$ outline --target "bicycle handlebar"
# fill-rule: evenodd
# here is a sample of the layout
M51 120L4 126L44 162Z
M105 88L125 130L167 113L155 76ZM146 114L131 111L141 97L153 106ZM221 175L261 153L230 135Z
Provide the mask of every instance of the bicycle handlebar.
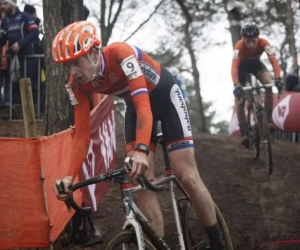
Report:
M269 84L268 84L260 86L250 86L242 87L243 91L244 90L259 89L272 87L276 85L273 83Z
M126 157L124 163L125 167L116 170L112 170L105 173L88 179L77 183L68 188L73 192L81 188L89 185L98 183L106 181L111 181L116 180L122 177L127 174L126 167L130 172L132 169L132 161L130 157ZM152 191L156 192L164 190L164 185L154 185L143 175L138 177L137 181L141 186L144 191L147 188ZM91 207L82 207L77 204L74 200L71 194L68 199L64 201L67 207L69 212L71 211L71 207L76 211L80 213L86 214L91 212ZM63 181L61 179L56 181L56 188L60 194L65 194L64 185Z
M260 90L258 89L268 88L276 86L274 83L270 83L272 84L268 84L256 86L246 86L241 88L244 90L249 90L256 89ZM278 90L278 98L279 100L282 92L282 91L281 89L279 92Z

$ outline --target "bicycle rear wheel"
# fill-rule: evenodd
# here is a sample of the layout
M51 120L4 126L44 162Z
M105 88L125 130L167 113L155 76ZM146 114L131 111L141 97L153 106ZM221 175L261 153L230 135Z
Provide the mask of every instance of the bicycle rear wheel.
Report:
M182 229L184 240L185 246L187 250L196 249L202 250L206 249L210 249L209 246L209 241L204 229L200 222L191 205L190 201L185 201L181 203L181 219ZM231 239L226 223L220 211L215 204L216 215L221 239L224 245L224 250L233 250Z
M273 163L272 152L271 139L271 135L269 127L269 123L267 117L266 111L262 108L259 112L258 119L258 123L260 142L261 148L264 155L264 159L267 173L272 174L273 170Z
M135 232L130 230L123 230L113 237L107 245L106 250L138 250L138 246ZM144 238L145 245L145 249L148 250L156 250L156 249L151 243L148 239Z

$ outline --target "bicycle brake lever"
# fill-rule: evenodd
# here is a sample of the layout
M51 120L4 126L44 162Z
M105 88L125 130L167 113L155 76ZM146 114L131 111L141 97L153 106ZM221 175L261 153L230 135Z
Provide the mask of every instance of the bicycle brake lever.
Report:
M60 179L58 181L57 179L55 186L56 184L57 191L58 189L59 194L66 194L63 181ZM71 205L69 200L65 200L64 202L67 207L69 212L71 211Z
M132 161L130 157L126 157L124 161L124 164L130 172L132 169Z
M141 186L143 190L146 190L146 186L144 178L141 176L140 175L137 179L137 181Z
M132 159L130 157L126 157L124 161L124 164L130 172L132 169ZM143 190L146 190L146 185L144 180L141 176L137 178L137 181L141 186Z

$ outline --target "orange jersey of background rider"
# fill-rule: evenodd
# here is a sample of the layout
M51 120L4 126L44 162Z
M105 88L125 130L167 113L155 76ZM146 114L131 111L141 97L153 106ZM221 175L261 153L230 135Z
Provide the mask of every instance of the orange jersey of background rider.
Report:
M85 84L78 84L71 79L66 86L71 102L74 106L75 126L74 148L72 151L71 161L70 165L72 166L69 171L73 171L69 175L76 175L80 167L79 162L86 157L86 151L90 138L90 108L89 104L88 93L95 92L122 97L126 100L132 101L135 107L137 116L136 129L136 144L141 143L149 146L153 121L152 113L149 99L149 95L159 82L161 75L161 65L155 61L151 59L148 55L138 48L121 42L116 42L105 47L101 50L100 61L100 73L94 80Z
M239 73L239 66L241 62L251 62L260 61L260 57L265 51L271 64L272 65L275 76L275 78L280 78L280 67L276 58L273 48L272 48L267 40L262 38L258 38L258 40L257 47L253 50L251 50L247 49L243 39L239 40L236 44L234 48L231 73L233 82L235 84L239 83L240 81L238 71Z

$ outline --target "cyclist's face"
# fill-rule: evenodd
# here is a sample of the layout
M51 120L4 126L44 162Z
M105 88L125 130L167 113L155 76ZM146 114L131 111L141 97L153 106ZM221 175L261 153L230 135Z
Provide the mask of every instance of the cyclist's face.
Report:
M254 38L248 39L250 38L244 38L244 41L247 49L253 50L257 47L258 39L259 38Z
M91 79L93 74L94 73L90 62L87 57L88 56L82 56L69 62L64 63L64 65L72 77L78 82L82 84L88 83Z

